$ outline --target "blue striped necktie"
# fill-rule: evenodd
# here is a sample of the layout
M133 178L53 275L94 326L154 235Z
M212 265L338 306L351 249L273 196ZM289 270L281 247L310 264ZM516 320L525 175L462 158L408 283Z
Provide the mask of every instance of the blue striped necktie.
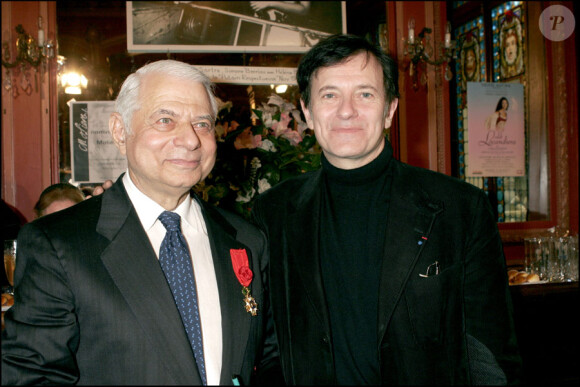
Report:
M162 242L159 255L160 264L169 284L186 331L198 366L203 385L207 385L203 349L203 345L195 279L188 247L180 228L180 216L172 212L165 211L158 217L168 232Z

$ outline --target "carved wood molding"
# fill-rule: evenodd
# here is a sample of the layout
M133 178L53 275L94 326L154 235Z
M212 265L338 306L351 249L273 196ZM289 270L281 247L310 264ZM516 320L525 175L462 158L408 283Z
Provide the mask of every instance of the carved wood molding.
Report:
M445 151L446 147L446 138L445 134L446 130L445 123L445 103L449 102L444 100L444 82L442 74L443 69L437 68L435 74L435 85L436 117L437 139L437 171L445 174L446 157L448 156ZM441 8L444 3L440 2L433 2L434 7L433 11L434 15L434 26L433 30L437 32L441 30ZM435 37L440 36L435 32ZM435 42L439 43L437 38Z
M569 183L568 178L569 174L568 155L568 122L567 107L568 95L566 79L566 66L564 44L563 42L554 42L551 44L552 48L553 72L552 70L554 105L554 120L555 170L551 171L551 175L554 176L556 185L556 198L557 218L557 223L562 230L568 230L570 226L569 205Z

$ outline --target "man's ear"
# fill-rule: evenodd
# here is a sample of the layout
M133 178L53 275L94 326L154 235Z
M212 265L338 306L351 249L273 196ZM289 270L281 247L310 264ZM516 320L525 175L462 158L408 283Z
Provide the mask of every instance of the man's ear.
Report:
M385 118L384 127L385 128L390 128L392 121L392 119L397 108L398 104L398 99L396 98L391 101L391 102L388 108L388 112Z
M300 102L304 116L305 116L306 122L308 126L310 129L314 129L313 122L310 111L309 110L305 105L303 100L301 99L300 98Z
M116 145L122 155L126 155L126 128L124 124L123 120L120 114L115 112L111 114L109 121L109 130Z

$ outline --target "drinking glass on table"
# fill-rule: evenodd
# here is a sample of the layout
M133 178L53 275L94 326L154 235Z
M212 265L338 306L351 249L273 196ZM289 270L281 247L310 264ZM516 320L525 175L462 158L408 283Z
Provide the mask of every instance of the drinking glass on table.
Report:
M5 270L10 286L7 293L14 294L14 280L13 282L16 257L17 241L15 240L6 240L4 243L4 264Z

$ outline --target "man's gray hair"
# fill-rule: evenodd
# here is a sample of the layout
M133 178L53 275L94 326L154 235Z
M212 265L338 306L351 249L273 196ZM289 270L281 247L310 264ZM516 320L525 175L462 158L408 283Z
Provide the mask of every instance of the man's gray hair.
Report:
M166 75L185 79L200 83L205 87L211 106L213 120L217 115L218 103L214 94L214 85L206 75L194 66L186 63L174 60L162 60L150 63L140 68L134 73L130 74L123 83L115 104L115 109L121 116L128 134L132 133L131 123L134 112L140 109L139 93L142 80L146 74L159 73Z

